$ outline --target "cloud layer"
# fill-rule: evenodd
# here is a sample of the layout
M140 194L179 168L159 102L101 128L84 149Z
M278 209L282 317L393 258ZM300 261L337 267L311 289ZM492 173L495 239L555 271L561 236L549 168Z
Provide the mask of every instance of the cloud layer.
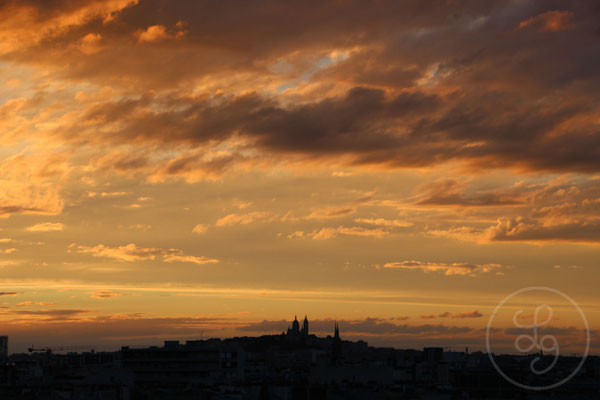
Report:
M593 98L598 86L598 58L597 28L592 17L598 6L594 1L570 2L565 1L512 3L467 1L459 4L440 2L372 3L365 7L326 1L279 7L267 0L249 6L236 2L211 7L202 2L162 4L152 0L138 2L110 0L82 4L65 0L52 3L8 2L0 12L14 17L0 26L0 31L8 39L0 55L4 62L46 69L52 78L111 87L98 96L84 91L78 94L78 111L57 109L51 125L40 112L33 113L41 129L31 128L72 143L108 143L138 147L137 162L132 148L123 169L139 169L152 157L149 145L190 146L195 149L228 143L228 154L201 163L197 156L176 158L162 173L182 173L190 168L224 168L213 163L241 163L251 155L281 161L282 157L335 158L349 165L379 165L389 167L417 167L455 160L479 168L507 167L526 170L591 172L600 170L596 121L599 112ZM13 118L25 118L25 109L14 106L5 111ZM231 17L241 12L245 15L243 24Z

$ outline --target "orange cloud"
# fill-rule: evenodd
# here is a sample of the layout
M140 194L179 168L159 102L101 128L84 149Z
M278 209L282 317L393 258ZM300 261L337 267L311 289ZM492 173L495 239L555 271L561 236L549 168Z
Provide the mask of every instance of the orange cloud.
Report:
M192 232L195 233L200 234L206 232L208 228L206 225L202 224L198 224L193 228Z
M63 223L51 223L47 222L45 223L40 223L26 228L26 230L34 232L42 232L57 231L61 231L65 228Z
M538 15L524 21L519 24L519 29L530 27L533 27L541 32L556 32L572 28L573 26L572 21L573 13L568 11L552 10Z
M107 22L114 18L118 12L125 8L136 4L138 0L95 0L84 2L76 2L64 0L50 4L46 3L18 2L9 1L4 3L0 8L0 15L10 15L12 18L2 18L0 24L0 34L4 39L0 45L0 54L9 52L21 48L35 45L43 40L59 36L74 27L83 25L94 19L99 18Z
M127 192L103 192L99 193L95 192L88 192L88 197L98 197L96 196L103 197L115 197L124 196L128 194Z
M475 276L479 274L492 272L500 269L503 267L498 264L478 264L456 263L449 264L445 263L438 263L415 261L403 261L401 262L393 262L384 264L384 268L395 269L420 270L424 272L440 272L447 276L456 275L462 275Z
M46 154L26 155L21 153L0 160L0 218L7 217L13 214L38 214L55 215L60 213L64 206L64 201L60 194L60 190L66 182L56 182L57 178L64 178L68 171L67 161L64 154Z
M27 301L23 301L25 302L21 302L17 303L17 307L18 306L24 307L34 305L45 306L49 306L56 305L56 302L41 302Z
M146 260L153 260L158 256L164 254L162 249L156 248L141 248L132 243L124 246L110 247L101 244L92 247L79 245L76 250L80 253L86 253L91 254L95 257L102 257L115 259L121 261L129 261L127 262Z
M259 211L245 214L230 214L217 220L214 226L221 227L230 226L239 224L246 225L251 223L257 220L263 220L268 217L269 217L270 213L266 212Z
M138 40L141 42L152 42L161 40L169 38L171 36L167 32L166 27L162 25L152 25L154 26L149 26L146 30L138 33Z
M186 24L182 21L178 21L175 25L176 31L169 31L166 26L162 25L156 25L148 26L145 30L141 30L136 32L136 36L138 37L138 41L142 43L157 42L168 39L180 39L184 38L187 33L187 31L183 29Z
M323 208L319 208L314 210L308 215L303 218L308 219L324 219L337 218L352 214L356 212L357 207L352 205L344 205L340 206L335 206Z
M420 195L417 204L439 210L449 206L464 208L461 215L464 223L469 217L480 222L473 226L468 225L430 228L425 233L431 236L451 238L478 243L502 242L550 242L597 243L600 239L600 202L597 198L600 194L600 185L595 178L582 178L574 180L564 176L557 179L541 183L532 183L520 182L511 187L482 192L468 190L466 184L458 191L453 183L448 191L439 190L439 194ZM468 207L474 205L486 206L485 210ZM449 214L448 218L456 221L456 215ZM481 226L483 221L488 226ZM437 181L434 185L438 189Z
M81 38L76 44L77 49L86 55L90 55L99 52L102 48L102 38L100 34L93 33L89 33Z
M379 226L390 227L409 227L415 225L411 222L402 220L394 219L393 220L381 218L356 218L354 221L358 223L362 223L367 224Z
M152 261L159 257L165 262L183 262L199 264L217 263L220 260L205 257L185 256L181 250L177 249L143 248L132 243L124 246L111 247L100 244L92 247L80 245L75 248L78 253L90 254L95 257L110 258L120 261L127 262L143 261L148 260Z
M349 227L339 226L335 228L323 228L313 231L310 235L311 238L317 240L325 240L334 238L340 235L351 236L357 236L370 237L381 238L388 235L390 233L380 228L371 229L360 227Z
M78 309L46 309L42 310L13 310L0 312L0 316L9 316L18 317L17 321L21 321L25 320L29 321L33 320L50 321L64 321L77 319L82 314L88 313L88 310Z
M108 290L104 290L106 291L101 291L91 292L90 295L91 298L100 299L106 299L125 296L131 296L131 294L112 291Z
M220 261L212 258L192 256L187 256L180 254L168 254L163 257L163 262L180 262L193 263L201 265L206 264L212 264L217 263ZM172 250L174 249L169 249Z
M244 24L229 17L238 10L232 5L211 9L210 25L202 17L201 4L189 3L175 11L172 4L154 8L152 3L110 0L80 3L63 0L51 3L12 2L0 9L3 16L2 34L28 42L15 47L6 58L14 70L26 65L37 69L44 84L59 88L71 80L112 89L113 95L61 111L26 113L17 110L25 100L10 99L6 112L17 117L22 131L27 126L80 147L87 142L128 146L141 155L107 167L117 171L135 170L160 181L182 175L190 181L216 177L257 157L272 165L297 157L306 162L318 159L337 167L419 168L449 161L461 162L473 170L500 168L585 172L598 170L597 157L573 157L598 146L590 124L578 124L573 121L594 120L598 111L593 106L596 60L587 58L590 30L572 29L577 46L551 40L528 29L520 29L517 35L506 35L503 27L515 25L534 26L550 31L586 25L592 2L564 3L560 10L549 9L550 4L537 4L528 9L535 17L522 21L521 10L513 3L477 8L471 3L459 6L464 15L478 15L456 25L439 16L456 10L443 8L447 13L423 13L414 19L410 4L394 5L393 12L375 7L367 17L349 3L334 7L327 1L317 7L331 18L332 24L318 24L308 6L288 5L286 13L263 2L247 12ZM148 44L179 35L186 27L186 37L167 46L138 46L131 35ZM567 51L590 68L573 68L568 59L554 57ZM275 37L258 28L268 21L286 33ZM364 33L349 46L340 44L356 30ZM222 155L203 159L204 145ZM45 91L44 96L61 97L58 89ZM559 100L550 98L544 93L566 93ZM428 35L414 35L426 25ZM184 12L186 22L172 16ZM464 35L465 26L478 34ZM403 37L401 46L390 37ZM224 145L238 139L238 147ZM511 57L514 53L522 54L523 60ZM61 102L47 101L58 109ZM118 26L110 21L121 17Z

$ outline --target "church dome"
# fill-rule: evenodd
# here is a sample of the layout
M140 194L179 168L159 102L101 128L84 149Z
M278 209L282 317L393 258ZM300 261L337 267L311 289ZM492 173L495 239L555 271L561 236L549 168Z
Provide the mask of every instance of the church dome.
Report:
M298 321L296 317L292 325L292 331L297 332L301 331L300 330L300 326Z

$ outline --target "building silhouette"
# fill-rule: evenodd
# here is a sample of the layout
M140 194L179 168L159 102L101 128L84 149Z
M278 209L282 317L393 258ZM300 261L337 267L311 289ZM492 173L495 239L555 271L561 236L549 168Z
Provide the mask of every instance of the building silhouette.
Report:
M309 333L309 324L306 314L304 320L302 330L300 327L299 321L297 320L297 316L295 316L294 320L291 327L292 328L288 327L286 335L291 338L295 339L296 338L304 338L308 337Z
M421 350L369 346L366 341L341 340L339 323L335 322L333 335L322 337L308 333L308 320L306 316L301 330L298 320L290 325L289 332L253 337L214 338L188 341L166 340L164 346L134 347L123 346L120 351L109 352L57 353L33 349L27 354L13 354L0 365L0 400L15 400L99 399L106 400L202 399L209 400L328 400L435 399L439 400L498 399L539 400L546 398L561 400L597 400L600 392L600 357L590 356L584 359L585 364L573 380L543 396L513 385L498 374L487 353L446 351L443 347L428 347ZM531 376L530 364L539 357L538 353L527 355L497 355L499 365L515 374L547 384L564 378L562 371L575 369L582 361L581 357L560 356L561 367L546 377ZM1 336L0 342L6 350L7 337Z
M6 361L8 357L8 336L0 336L0 361Z
M335 364L339 362L342 358L342 343L339 332L339 326L337 322L335 324L333 341L332 342L332 352L331 350L332 363Z

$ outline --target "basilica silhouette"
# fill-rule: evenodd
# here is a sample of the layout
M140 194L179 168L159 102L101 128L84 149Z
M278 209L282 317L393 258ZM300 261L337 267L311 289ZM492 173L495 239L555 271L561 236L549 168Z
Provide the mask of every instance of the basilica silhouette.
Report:
M296 315L294 319L291 328L289 326L287 330L287 335L293 338L296 337L308 337L309 333L309 324L306 314L304 320L302 329L300 329L300 325L298 320Z

